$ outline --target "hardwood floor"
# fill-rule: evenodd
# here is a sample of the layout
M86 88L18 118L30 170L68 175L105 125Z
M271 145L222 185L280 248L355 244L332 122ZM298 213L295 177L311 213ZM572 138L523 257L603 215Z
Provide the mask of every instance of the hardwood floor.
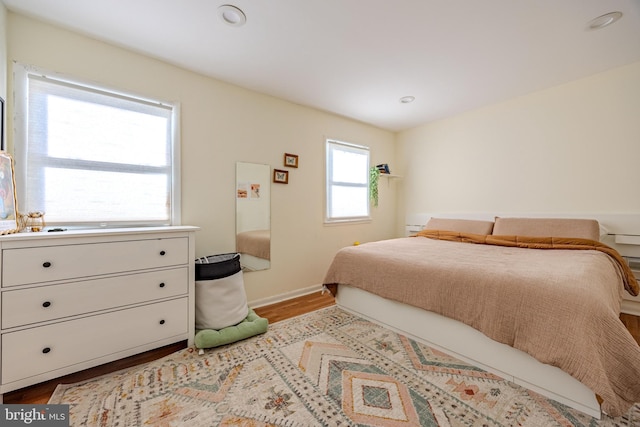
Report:
M622 313L620 317L622 321L630 332L638 344L640 345L640 317Z
M3 404L46 404L59 383L74 383L155 360L182 349L188 344L184 341L174 344L86 370L75 373L49 381L7 393L3 397ZM267 318L270 324L335 304L333 297L327 293L323 295L317 292L268 306L253 309L259 316Z
M186 347L185 341L148 352L86 370L22 389L4 394L4 404L46 404L58 383L74 383L158 359ZM328 294L322 295L317 292L264 307L256 308L255 312L260 316L268 319L271 324L283 320L335 304L333 297ZM640 317L622 314L620 318L640 345Z
M272 305L254 309L259 316L267 318L271 324L273 323L330 306L335 304L335 300L328 292L323 295L319 292L310 294L288 300Z

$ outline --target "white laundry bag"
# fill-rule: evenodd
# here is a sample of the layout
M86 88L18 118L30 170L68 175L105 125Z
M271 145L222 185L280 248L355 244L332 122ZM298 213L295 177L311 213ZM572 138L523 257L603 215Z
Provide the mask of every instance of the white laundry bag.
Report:
M195 307L196 330L211 329L217 330L238 324L248 316L249 312L243 278L243 274L240 264L240 254L236 253L205 256L196 260L195 276Z

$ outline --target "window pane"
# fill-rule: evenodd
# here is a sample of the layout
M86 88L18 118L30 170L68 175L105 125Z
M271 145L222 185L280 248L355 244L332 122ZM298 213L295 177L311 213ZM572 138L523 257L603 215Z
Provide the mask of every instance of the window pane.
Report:
M160 174L139 174L70 169L45 168L45 192L46 220L54 222L84 222L89 216L94 221L123 221L162 220L168 216L167 191L167 176Z
M168 160L167 132L170 117L159 117L134 111L124 110L106 105L96 104L55 96L48 96L46 114L48 121L46 153L48 156L72 159L157 166L167 165Z
M334 185L332 188L332 201L331 199L332 213L332 217L362 217L368 215L368 192L367 188L357 187L347 187Z
M368 177L368 160L367 156L361 153L357 153L335 149L333 152L333 175L332 179L337 182L354 183L366 184Z

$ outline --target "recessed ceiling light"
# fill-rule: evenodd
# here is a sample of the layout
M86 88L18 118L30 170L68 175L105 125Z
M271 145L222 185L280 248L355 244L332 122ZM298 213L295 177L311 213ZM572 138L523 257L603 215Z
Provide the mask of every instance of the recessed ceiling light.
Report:
M415 99L415 97L413 96L405 96L401 98L400 97L400 102L404 104L410 103L414 101Z
M588 25L588 29L595 30L603 28L612 24L618 20L623 16L622 12L617 11L611 12L600 16L590 21Z
M221 19L226 23L232 26L240 27L246 23L246 16L243 11L235 6L226 4L218 7L218 13Z

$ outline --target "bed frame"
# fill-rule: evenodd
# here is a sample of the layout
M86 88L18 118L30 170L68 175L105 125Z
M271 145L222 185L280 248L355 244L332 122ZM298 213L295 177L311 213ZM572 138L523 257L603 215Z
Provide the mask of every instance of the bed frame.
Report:
M340 285L337 292L336 301L340 308L391 329L434 348L500 376L506 379L601 420L601 409L594 393L584 385L560 369L540 362L524 352L492 340L477 330L458 321L421 309L381 297L360 289L345 285Z

